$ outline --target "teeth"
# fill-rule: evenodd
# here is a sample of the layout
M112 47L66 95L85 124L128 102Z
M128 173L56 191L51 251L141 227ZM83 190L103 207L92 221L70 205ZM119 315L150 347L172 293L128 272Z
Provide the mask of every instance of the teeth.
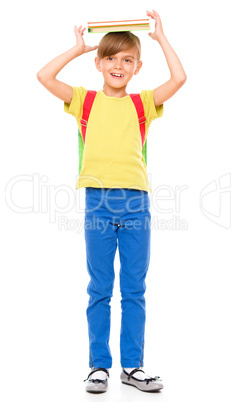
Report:
M120 77L124 75L121 74L111 74L111 75Z

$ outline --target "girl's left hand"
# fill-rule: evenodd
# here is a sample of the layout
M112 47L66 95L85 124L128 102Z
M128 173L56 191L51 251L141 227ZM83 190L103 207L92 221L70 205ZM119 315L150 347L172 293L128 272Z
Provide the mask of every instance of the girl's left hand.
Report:
M155 31L152 33L148 33L149 36L154 40L160 41L159 40L164 34L160 17L158 13L154 10L151 11L153 12L147 11L146 10L147 15L154 19L155 21Z

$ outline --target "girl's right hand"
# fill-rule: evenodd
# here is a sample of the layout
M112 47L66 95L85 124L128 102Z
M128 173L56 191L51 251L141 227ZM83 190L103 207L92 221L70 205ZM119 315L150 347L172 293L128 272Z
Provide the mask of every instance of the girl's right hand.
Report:
M81 53L86 53L97 49L99 47L97 46L91 46L85 45L85 43L83 37L84 32L86 28L83 28L81 24L78 28L75 25L74 30L76 37L76 45L79 49Z

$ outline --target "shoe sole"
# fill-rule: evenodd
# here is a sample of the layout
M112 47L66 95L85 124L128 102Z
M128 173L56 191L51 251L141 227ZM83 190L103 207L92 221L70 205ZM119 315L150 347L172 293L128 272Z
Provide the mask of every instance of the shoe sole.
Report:
M85 392L94 393L103 393L107 391L108 385L107 383L106 388L101 388L97 387L91 388L93 387L89 388L89 387L84 389L87 391Z
M129 382L120 381L124 384L127 385L132 386L140 390L140 391L153 393L160 392L163 388L163 387L158 389L154 389L148 390L142 389L138 387L134 384L128 383Z

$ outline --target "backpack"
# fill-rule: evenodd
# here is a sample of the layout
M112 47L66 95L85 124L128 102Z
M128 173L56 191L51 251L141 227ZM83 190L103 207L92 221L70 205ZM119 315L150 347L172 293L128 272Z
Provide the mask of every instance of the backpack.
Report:
M82 118L80 121L82 134L78 128L78 137L79 159L79 175L81 171L83 155L85 141L86 131L88 120L93 103L97 92L95 91L88 90L83 104L83 111ZM147 139L144 144L145 134L145 124L146 118L144 115L144 111L143 104L141 98L139 94L129 94L135 106L137 112L140 128L141 137L142 143L142 152L146 166L147 166Z

